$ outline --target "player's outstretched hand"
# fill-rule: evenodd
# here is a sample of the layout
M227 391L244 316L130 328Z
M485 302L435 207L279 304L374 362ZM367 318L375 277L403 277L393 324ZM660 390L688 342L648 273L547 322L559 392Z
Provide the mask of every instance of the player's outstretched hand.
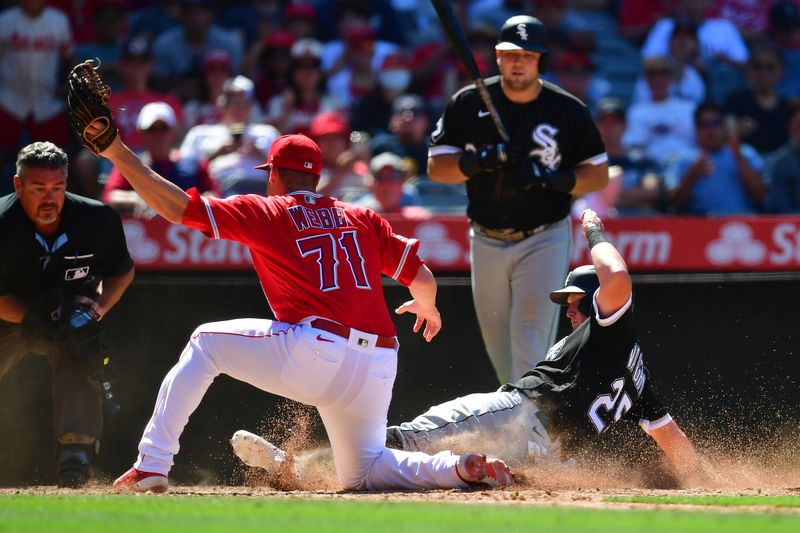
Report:
M402 314L408 312L416 314L416 320L413 329L414 333L419 332L423 324L425 324L425 328L423 332L423 336L427 342L431 341L441 329L442 325L439 310L434 306L425 306L416 300L409 300L401 305L395 310L396 314Z
M584 238L586 238L586 232L592 227L597 227L601 230L604 230L604 226L602 221L595 211L591 209L585 209L582 213L580 218L582 225L582 233Z
M106 128L102 121L95 119L87 125L85 130L85 134L88 139L93 139L99 135L103 134ZM103 151L99 152L99 155L106 155L107 150L113 147L120 142L120 138L117 134L113 140Z

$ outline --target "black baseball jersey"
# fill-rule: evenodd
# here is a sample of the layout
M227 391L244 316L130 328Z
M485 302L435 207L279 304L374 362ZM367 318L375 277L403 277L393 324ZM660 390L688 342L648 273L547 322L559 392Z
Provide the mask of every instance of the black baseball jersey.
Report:
M485 84L512 141L542 165L553 169L562 168L571 169L584 162L599 164L607 161L605 147L589 111L581 101L552 83L543 80L542 91L534 101L522 104L514 103L505 96L501 88L500 75L485 80ZM562 192L535 188L525 188L523 183L511 173L503 172L480 173L466 182L469 204L467 210L468 218L487 228L525 230L560 220L569 215L571 195ZM449 101L431 136L429 156L470 150L478 150L485 145L498 143L502 141L483 102L474 86L470 85L457 92Z
M624 417L635 417L641 422L658 422L668 416L668 412L658 399L650 384L633 322L632 299L627 305L610 317L598 321L596 315L590 317L574 331L554 345L549 351L546 358L518 381L504 386L504 390L517 389L536 401L539 406L551 419L553 429L567 445L576 446L604 432L612 424Z
M59 227L53 235L45 237L38 233L33 223L24 212L16 194L12 194L0 198L0 247L3 251L3 258L0 262L0 295L12 295L25 299L52 288L61 287L66 294L73 295L81 294L91 297L95 296L99 284L103 278L125 274L134 266L128 251L120 217L112 208L99 202L70 193L66 194Z

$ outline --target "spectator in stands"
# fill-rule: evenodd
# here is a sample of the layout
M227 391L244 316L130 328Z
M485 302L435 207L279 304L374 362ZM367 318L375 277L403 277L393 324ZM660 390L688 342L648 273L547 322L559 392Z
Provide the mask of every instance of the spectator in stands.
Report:
M366 25L349 29L345 38L346 48L340 59L333 68L325 69L325 62L323 54L323 66L329 77L328 85L329 91L339 97L343 108L349 110L355 106L359 100L371 92L377 86L377 73L381 67L379 62L377 67L373 65L376 57L376 37L374 31Z
M412 169L412 175L421 175L425 174L427 167L428 141L432 124L429 111L425 102L419 95L407 94L397 98L393 104L389 125L389 133L398 139L405 153L415 164L416 168Z
M677 212L699 215L753 214L761 209L766 190L762 175L764 168L762 160L753 147L740 143L735 121L725 121L724 109L715 103L705 103L700 105L694 113L698 147L688 150L679 156L665 173L665 182L671 196L672 203Z
M403 57L399 55L390 55L385 59L378 77L378 83L376 88L357 103L351 113L350 125L353 130L367 132L372 136L388 132L393 102L409 88L412 76L410 63Z
M752 146L763 156L767 156L785 143L788 138L785 125L789 107L789 100L779 93L778 85L783 73L783 66L780 52L774 47L766 45L759 45L752 50L746 68L748 87L729 95L725 103L726 111L737 118L741 139Z
M79 44L76 48L75 56L80 60L95 58L99 60L103 70L103 80L114 89L118 89L120 82L119 64L123 45L123 29L126 21L127 11L124 0L101 0L92 8L93 38L89 41Z
M553 82L582 101L591 111L595 110L597 102L602 98L607 95L611 88L608 81L595 75L595 66L588 54L582 51L569 51L560 55L558 60L553 66L551 75ZM545 74L545 79L549 78Z
M337 110L339 106L337 98L328 92L325 77L321 69L321 42L311 38L304 38L296 41L292 46L290 52L291 62L288 74L288 85L281 94L272 97L269 102L266 121L278 129L282 134L307 133L314 116L321 112Z
M263 156L260 150L256 147L254 139L248 135L246 124L235 124L229 127L231 140L230 147L226 153L215 158L209 163L208 170L213 181L219 185L219 192L222 197L231 196L237 194L267 194L267 184L264 178L263 171L254 167L263 163Z
M280 135L276 128L270 125L250 121L254 108L259 106L255 98L253 81L243 76L239 75L226 80L218 102L221 112L220 122L215 124L202 124L192 127L187 133L181 145L181 153L186 157L211 160L219 156L236 150L230 130L234 124L246 123L246 134L253 140L255 148L259 150L265 158L273 141Z
M389 152L385 152L372 158L369 164L370 173L364 176L367 193L359 198L353 203L370 208L382 215L397 215L416 220L430 218L431 213L423 207L419 206L420 198L414 186L409 183L410 174L408 166L402 158Z
M288 74L291 62L290 53L291 47L297 39L293 34L283 30L279 30L271 33L265 38L255 42L248 51L247 56L242 66L242 74L255 80L257 100L262 106L266 106L271 98L283 92L288 84Z
M744 64L748 57L748 49L736 26L728 20L720 18L707 18L707 13L712 0L681 0L680 7L675 16L661 19L654 25L647 37L641 51L644 58L669 55L669 39L678 20L688 21L696 27L700 46L700 53L705 62L721 60L738 65Z
M46 6L43 0L20 0L19 5L5 9L0 14L0 140L0 171L6 171L5 166L12 162L21 145L22 134L27 133L30 142L47 140L59 146L68 146L70 139L63 98L58 95L66 78L62 69L64 64L72 66L73 39L68 19L62 11ZM0 189L0 194L11 192L12 180L4 180L4 184Z
M153 102L144 106L139 114L137 125L142 134L145 148L142 157L151 168L184 190L195 187L203 194L217 194L217 185L210 177L205 166L198 159L183 157L173 146L176 134L177 121L172 107L163 102ZM150 208L132 188L116 166L111 172L102 195L102 200L123 214L146 215L150 213Z
M369 154L361 153L353 148L351 141L351 131L345 116L338 112L327 112L317 115L311 124L308 134L320 147L323 166L317 192L338 198L344 201L352 201L365 193L364 178L369 171L368 162Z
M198 97L202 90L202 78L201 65L205 54L214 49L225 49L231 54L234 72L238 72L243 53L242 44L234 35L214 24L214 0L182 0L181 25L166 31L154 40L154 58L153 83L156 88L175 94L184 101Z
M179 26L180 22L182 0L158 0L151 5L144 7L140 7L132 11L129 20L129 35L140 35L152 41L166 31Z
M351 61L349 55L360 50L357 44L362 44L368 39L370 52L369 57L372 71L378 73L384 60L388 55L399 52L399 47L396 42L391 42L385 33L379 33L373 24L374 8L380 3L373 0L335 0L335 9L334 14L336 37L326 41L326 25L321 18L320 23L320 40L325 43L322 58L322 67L327 76L331 79L342 71L352 68Z
M185 115L185 124L190 128L199 124L214 124L221 121L221 109L218 104L225 82L232 77L233 71L232 59L229 52L224 49L214 49L206 53L202 61L203 81L202 91L197 99L190 100L184 105ZM261 117L258 108L254 107L253 112L256 116L251 116L251 120L257 120Z
M665 57L651 57L644 60L644 71L645 79L652 95L652 101L633 104L628 111L627 120L627 128L623 136L623 143L627 149L640 148L651 158L664 165L679 152L694 145L693 112L695 105L687 100L681 100L670 96L670 85L674 75L673 65L670 59Z
M670 96L691 101L696 104L702 103L706 98L706 86L702 75L705 68L699 54L699 44L696 28L693 23L686 21L676 21L669 39L669 55L673 65L673 77L669 88ZM633 103L652 101L652 95L649 87L644 77L639 75L634 88Z
M610 168L616 168L615 173L620 173L618 194L614 206L619 215L650 215L663 212L665 197L662 178L657 163L647 156L642 148L627 149L621 141L626 127L626 111L624 102L616 98L605 98L598 103L595 121L602 138L609 159L608 163Z
M316 12L313 4L300 1L294 1L285 6L282 19L284 28L297 39L308 38L317 38L317 27Z
M788 117L787 126L789 137L787 143L775 152L770 159L768 166L769 186L769 191L766 202L768 212L775 213L790 213L795 214L800 213L800 101L795 100L791 105L787 113Z
M638 46L642 44L652 27L658 20L671 14L673 7L671 1L657 0L619 0L615 2L617 26L619 34Z
M780 83L780 90L786 97L793 98L800 96L800 9L794 0L777 0L770 9L770 35L780 50L784 67L784 75Z
M450 40L441 35L440 38L420 44L413 49L410 54L410 59L412 75L411 92L421 95L439 109L457 89L453 85L452 79L456 77L457 70L461 64L454 52ZM466 11L469 2L465 0L454 0L449 3L456 19L465 30L469 40L473 37L473 32L468 28ZM492 29L492 39L496 42L496 30ZM489 74L480 70L485 75ZM473 55L478 57L473 51Z
M153 67L152 48L150 42L144 36L137 36L130 39L124 44L119 65L122 85L120 90L112 91L110 98L110 106L117 126L127 145L136 152L144 149L143 139L139 130L136 125L140 111L146 104L159 101L168 103L172 108L178 121L179 134L184 132L183 111L181 101L172 95L150 90L148 86L148 80Z
M398 46L406 46L408 42L406 35L406 28L398 23L399 18L393 2L382 0L320 0L312 3L316 6L318 29L318 38L323 42L328 42L343 38L349 28L348 24L360 25L364 22L368 22L375 31L386 43ZM328 64L323 58L323 68ZM375 66L376 70L380 65L379 61Z

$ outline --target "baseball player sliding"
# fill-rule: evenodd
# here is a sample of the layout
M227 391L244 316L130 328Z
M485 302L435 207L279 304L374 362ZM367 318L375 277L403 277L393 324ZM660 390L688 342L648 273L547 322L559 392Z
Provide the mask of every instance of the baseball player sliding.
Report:
M592 210L582 213L583 234L588 244L593 264L579 267L569 273L564 288L549 293L551 301L567 307L566 315L571 321L573 332L550 348L546 360L538 364L517 381L503 386L497 392L468 395L433 407L412 421L387 429L387 445L401 449L434 451L453 441L468 446L477 442L496 444L510 464L566 458L622 418L635 417L644 431L655 440L669 460L678 479L686 481L708 474L689 440L658 399L651 384L633 322L632 283L623 258L604 235L602 222ZM246 464L271 469L286 460L286 454L256 435L240 430L232 439L233 450Z
M194 188L185 192L149 168L119 139L103 98L104 85L89 62L76 67L71 74L69 100L74 125L88 146L113 163L150 207L171 222L198 229L209 237L238 241L248 246L258 277L277 320L242 319L201 325L193 332L177 363L163 379L152 417L145 428L135 465L114 482L114 486L139 491L165 492L182 431L214 378L223 373L261 389L317 407L327 431L339 481L345 489L428 488L464 487L484 480L501 485L512 483L511 473L502 461L475 454L455 455L449 452L430 454L385 449L385 424L396 372L398 343L395 328L383 297L381 274L386 274L408 287L413 299L402 304L395 312L416 314L413 330L430 342L442 326L435 302L436 280L417 255L419 242L394 234L386 221L370 210L353 206L315 192L322 164L320 148L304 135L283 135L272 144L266 163L258 167L267 173L269 196L239 195L223 199L202 197Z

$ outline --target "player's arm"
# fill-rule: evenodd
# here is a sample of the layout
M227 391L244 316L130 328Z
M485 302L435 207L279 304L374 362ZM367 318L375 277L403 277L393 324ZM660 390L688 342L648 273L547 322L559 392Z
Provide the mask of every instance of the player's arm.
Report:
M441 318L436 303L437 283L433 274L427 266L423 264L418 270L417 274L408 287L413 299L404 303L394 311L398 314L409 312L416 314L416 319L413 330L416 334L425 322L425 328L423 336L429 343L441 329Z
M579 165L574 168L575 178L575 187L569 192L573 196L581 196L590 192L602 190L606 187L609 181L609 169L607 161L599 164L584 163Z
M102 292L95 300L97 307L93 306L95 312L99 315L98 318L102 318L120 299L134 278L135 270L132 266L129 271L123 274L116 276L110 276L103 279L102 284Z
M460 169L459 164L462 154L458 153L450 153L448 154L442 154L434 156L429 156L427 162L427 171L428 175L432 181L453 184L463 183L469 179Z
M26 304L21 298L8 294L6 295L0 296L0 320L17 324L21 323L28 309Z
M593 210L587 209L581 214L582 233L588 244L592 261L595 267L599 279L600 285L595 301L601 317L606 317L610 316L625 305L631 297L632 289L632 283L627 266L623 258L616 248L606 239L602 221Z
M100 154L114 164L134 189L150 207L167 220L176 224L180 223L189 201L190 196L176 185L163 177L142 162L117 136L107 149ZM87 131L90 137L100 134L104 129L95 125L97 120L88 126Z
M655 429L645 429L645 432L651 437L663 451L674 468L676 473L680 477L684 479L689 476L696 474L699 470L701 466L700 458L691 442L673 419L666 424Z

